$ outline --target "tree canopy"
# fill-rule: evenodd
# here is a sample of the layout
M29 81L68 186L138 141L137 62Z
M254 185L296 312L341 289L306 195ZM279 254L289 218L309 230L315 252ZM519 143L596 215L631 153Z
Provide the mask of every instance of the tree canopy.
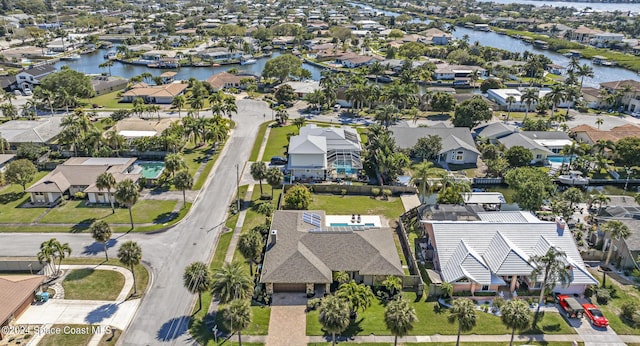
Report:
M26 185L34 178L37 171L36 167L34 166L32 162L26 159L21 159L9 163L6 168L5 175L6 180L10 183L21 185L23 188L23 190L26 189Z
M473 96L472 98L463 102L456 108L452 123L457 127L466 127L473 128L483 122L488 121L493 117L492 112L487 103L479 96Z
M262 76L264 78L276 78L280 82L286 81L289 77L303 77L309 73L308 70L302 69L302 61L294 55L288 54L284 54L272 59L268 60L265 65Z
M303 210L307 209L311 201L311 194L308 188L302 185L297 185L290 188L286 193L284 199L285 205L285 209Z
M525 148L521 146L514 146L510 148L505 152L505 157L507 161L511 167L523 167L529 165L533 159L533 154L530 150Z
M556 188L548 174L538 168L526 167L520 167L509 171L505 177L505 182L516 191L513 198L516 203L524 210L539 210L544 201L550 198Z
M64 69L64 68L59 71L46 76L41 81L40 88L47 90L57 95L68 95L72 97L85 98L92 97L95 93L92 87L90 77L80 72L70 69Z
M619 163L626 166L632 166L640 164L640 138L636 137L627 137L619 140L615 145Z

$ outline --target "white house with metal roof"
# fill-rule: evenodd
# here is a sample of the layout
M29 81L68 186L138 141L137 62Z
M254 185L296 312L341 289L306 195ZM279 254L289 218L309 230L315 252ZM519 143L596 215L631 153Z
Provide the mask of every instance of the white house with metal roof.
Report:
M478 292L501 292L509 294L518 289L540 290L542 278L530 277L535 265L530 259L534 256L543 255L552 247L566 253L566 266L571 271L572 280L568 286L556 285L554 292L569 294L582 294L586 286L598 283L587 270L570 232L564 225L541 221L534 217L516 218L515 223L512 217L504 219L490 217L490 221L445 221L425 220L421 221L428 239L428 248L432 250L434 267L440 274L442 281L453 284L455 292L468 291L474 294Z

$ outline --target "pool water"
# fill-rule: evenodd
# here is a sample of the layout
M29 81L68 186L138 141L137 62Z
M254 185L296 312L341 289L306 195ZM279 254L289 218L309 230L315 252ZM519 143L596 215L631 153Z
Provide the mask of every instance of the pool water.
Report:
M358 226L362 226L373 227L376 225L373 223L357 224L339 223L331 223L330 226L333 227L341 227Z
M575 160L578 157L574 155L575 156L547 156L547 160L552 163L555 163L562 164L564 158L564 162L568 164L571 161Z
M142 167L142 177L149 179L157 179L161 174L164 170L165 166L164 162L154 162L148 161L150 162L138 162L137 164Z

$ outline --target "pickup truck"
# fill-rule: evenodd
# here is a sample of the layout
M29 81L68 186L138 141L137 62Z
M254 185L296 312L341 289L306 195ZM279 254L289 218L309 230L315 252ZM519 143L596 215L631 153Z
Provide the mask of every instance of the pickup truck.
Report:
M566 295L558 295L557 298L559 303L562 308L567 314L568 318L582 318L584 314L584 309L582 305L574 298L570 296Z

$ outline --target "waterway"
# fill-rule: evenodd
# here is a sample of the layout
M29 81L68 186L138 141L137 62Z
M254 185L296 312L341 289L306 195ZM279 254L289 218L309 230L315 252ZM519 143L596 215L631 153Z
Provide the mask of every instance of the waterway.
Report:
M183 67L176 69L163 69L149 68L145 66L139 65L124 64L116 61L111 68L111 75L127 78L142 74L144 72L150 72L154 75L159 75L164 72L169 71L173 71L177 72L176 79L183 80L187 80L193 77L198 80L205 80L215 74L234 68L241 72L245 72L257 75L261 75L268 57L259 58L255 64L245 65L234 64L215 67ZM67 66L74 70L87 74L100 74L110 71L106 68L100 68L99 65L105 62L104 55L108 50L100 49L91 54L81 55L81 59L68 61L59 61L53 65L59 70L62 66ZM320 81L322 69L318 67L304 63L303 67L311 72L312 79ZM274 51L272 57L280 56L280 52Z
M477 0L483 2L492 2L500 4L509 4L513 3L526 4L537 6L566 7L572 7L581 10L588 8L590 8L596 11L609 12L615 11L640 13L640 4L620 3L602 3L580 2L556 1L519 0L516 1L512 0Z
M500 35L494 32L477 31L461 27L455 27L453 34L453 38L462 39L465 35L469 36L470 43L477 42L484 46L488 46L521 53L527 51L537 54L542 54L548 57L555 64L563 66L568 66L569 59L561 54L546 50L537 49L521 40L510 37L506 35ZM586 64L592 67L594 72L594 78L584 78L584 86L598 87L600 83L621 80L639 80L640 78L636 72L617 67L605 67L598 65L593 65L591 61L587 59L580 59L580 64ZM354 6L382 13L388 16L396 16L400 13L370 7L372 6L357 3L348 3ZM423 22L427 23L430 21L426 20ZM418 18L413 20L421 21ZM640 5L634 5L639 7Z

